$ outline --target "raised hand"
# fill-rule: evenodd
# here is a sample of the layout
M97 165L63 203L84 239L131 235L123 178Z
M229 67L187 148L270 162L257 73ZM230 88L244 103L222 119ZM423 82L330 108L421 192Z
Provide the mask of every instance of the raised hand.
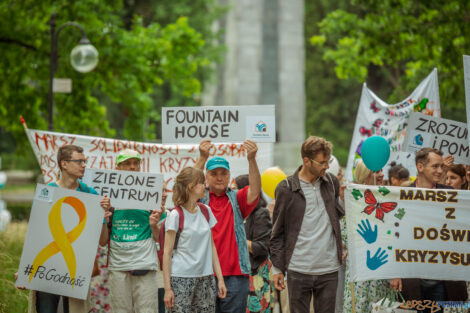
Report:
M206 139L201 141L199 146L200 156L207 159L209 157L209 153L210 149L214 146L209 139Z
M378 231L377 226L376 224L373 231L372 229L369 220L361 220L361 224L358 224L358 228L357 231L363 238L368 244L374 243L377 239L377 235Z
M249 160L253 160L256 156L256 154L258 150L256 143L250 140L246 140L243 144L247 152L247 159Z
M160 219L163 211L161 210L152 210L150 215L149 218L149 222L150 226L154 227L157 226Z
M367 267L372 270L375 270L381 266L388 262L388 260L386 260L388 256L386 253L386 251L379 248L372 258L370 256L370 252L368 249L367 254Z

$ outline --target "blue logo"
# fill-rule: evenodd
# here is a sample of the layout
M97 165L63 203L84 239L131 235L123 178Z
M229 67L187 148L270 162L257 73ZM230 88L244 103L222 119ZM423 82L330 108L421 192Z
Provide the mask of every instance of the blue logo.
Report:
M267 127L266 123L262 122L264 121L260 121L254 126L256 127L256 131L259 132L267 132Z
M419 133L416 137L415 135L414 142L415 144L420 146L424 145L423 144L424 139L423 138Z

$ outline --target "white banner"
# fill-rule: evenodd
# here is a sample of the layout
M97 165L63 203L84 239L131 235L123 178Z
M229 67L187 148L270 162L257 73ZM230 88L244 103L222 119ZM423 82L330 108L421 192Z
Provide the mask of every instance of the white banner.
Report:
M470 280L470 230L468 222L470 218L470 191L408 188L358 185L350 184L345 192L347 235L348 241L348 258L351 281L356 281L397 278L421 278L443 280Z
M435 148L444 152L444 155L454 155L454 163L459 164L470 164L469 152L469 144L467 140L468 133L466 124L459 122L446 119L428 116L416 112L411 114L408 123L406 135L403 144L403 150L413 153L425 147Z
M86 299L88 292L92 271L102 227L104 212L99 203L101 196L38 184L32 206L28 228L18 271L18 278L15 285L37 290L82 299Z
M275 114L275 105L252 105L250 106L210 106L188 107L162 107L162 139L163 143L190 143L199 142L204 139L210 139L215 142L242 142L248 139L258 142L276 142Z
M88 161L87 167L97 169L115 169L116 161L120 151L129 148L138 151L142 158L141 168L142 172L163 174L168 190L173 188L173 180L184 167L193 166L199 155L198 144L170 145L165 145L153 143L146 143L122 140L52 132L28 129L27 134L43 173L46 184L57 180L58 168L57 161L57 151L62 145L73 144L84 148L84 154ZM246 159L246 149L240 144L215 144L215 148L210 151L211 156L218 156L226 158L230 162L232 180L239 175L248 174L248 163ZM273 143L259 143L256 159L261 172L268 168L273 166ZM171 193L168 197L166 207L172 207Z
M375 95L364 83L363 87L359 107L349 153L347 168L345 176L347 180L352 181L356 162L361 156L361 151L362 143L369 137L376 135L384 137L390 143L391 149L391 153L389 163L393 161L406 167L410 172L411 176L415 176L414 154L407 152L402 152L402 144L406 131L406 122L411 112L416 111L427 115L440 116L440 105L438 83L437 70L435 69L422 81L409 97L397 104L388 104ZM384 173L387 179L388 163L384 169Z
M161 197L163 186L163 175L159 174L128 171L86 169L84 176L82 181L97 191L102 196L107 195L111 200L111 205L116 208L151 210L156 209L160 210L161 204Z

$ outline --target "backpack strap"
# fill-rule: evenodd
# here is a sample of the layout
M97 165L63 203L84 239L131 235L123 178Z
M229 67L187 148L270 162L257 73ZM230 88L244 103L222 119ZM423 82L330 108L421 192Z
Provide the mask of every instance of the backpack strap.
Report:
M210 217L208 207L204 204L199 202L197 203L200 209L202 214L203 214L209 224Z
M175 250L177 247L177 246L179 239L181 233L184 228L184 213L181 207L180 206L176 206L174 209L178 212L179 218L179 224L175 239L174 248Z

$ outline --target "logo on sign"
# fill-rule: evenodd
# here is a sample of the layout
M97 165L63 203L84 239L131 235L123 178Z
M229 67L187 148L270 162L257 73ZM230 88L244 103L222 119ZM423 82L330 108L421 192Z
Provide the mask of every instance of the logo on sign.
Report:
M421 146L423 145L424 140L422 136L422 135L419 134L415 136L414 141L415 144Z
M261 133L266 133L267 131L267 126L265 122L261 121L259 121L255 126L255 131Z

